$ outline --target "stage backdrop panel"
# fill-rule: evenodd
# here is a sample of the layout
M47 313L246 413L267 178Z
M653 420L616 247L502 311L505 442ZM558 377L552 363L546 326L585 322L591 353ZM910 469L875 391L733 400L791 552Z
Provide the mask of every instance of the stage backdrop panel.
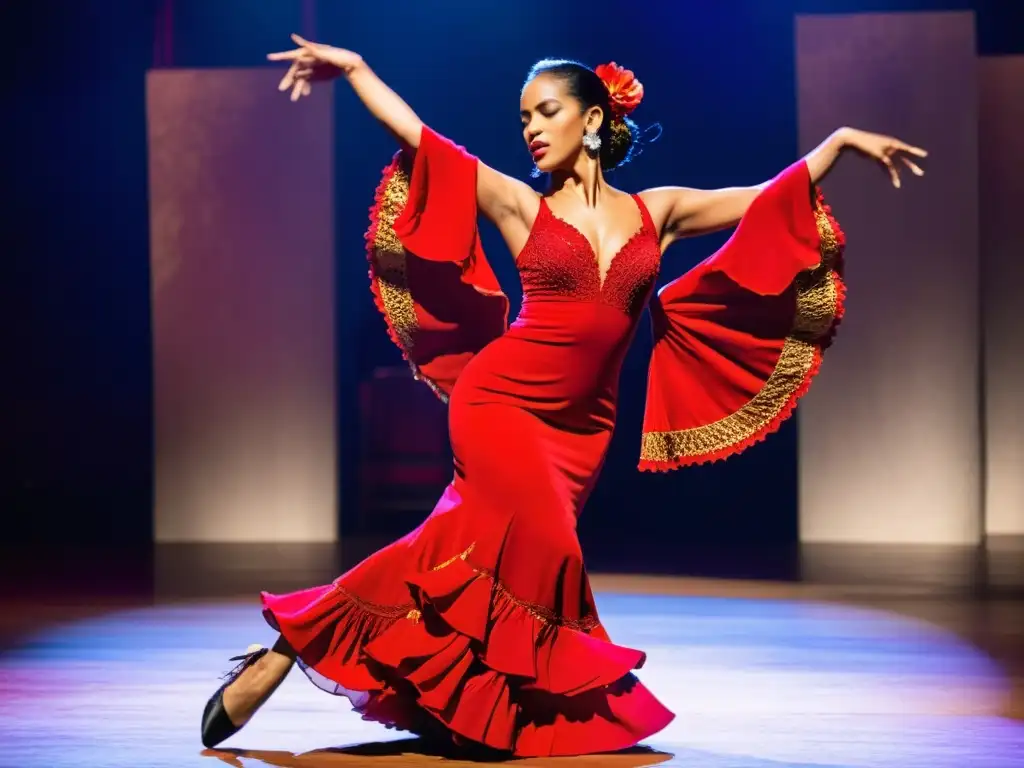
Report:
M982 314L984 326L985 468L985 521L987 534L1024 534L1024 228L1021 221L1024 210L1024 56L982 58L980 62L980 149L982 276Z
M310 97L294 104L275 88L281 73L272 68L240 70L154 70L147 75L155 407L155 538L159 541L334 541L337 535L333 260L334 256L332 89L322 86Z
M930 150L923 180L906 173L902 190L893 189L882 166L855 156L844 157L823 186L847 235L848 310L836 345L828 354L818 381L804 401L799 412L799 466L800 536L803 541L922 543L969 543L979 539L981 522L979 303L978 96L974 17L969 12L798 16L796 34L800 149L806 153L838 126L848 125L892 134Z

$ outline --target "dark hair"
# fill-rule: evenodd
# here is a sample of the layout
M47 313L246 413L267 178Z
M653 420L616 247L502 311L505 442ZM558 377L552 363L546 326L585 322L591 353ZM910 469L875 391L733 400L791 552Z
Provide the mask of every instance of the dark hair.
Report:
M615 120L611 109L608 90L598 75L590 68L576 61L560 59L545 59L536 63L530 70L526 79L526 84L542 73L558 78L563 82L569 94L580 102L583 111L597 105L602 108L604 117L598 133L601 140L600 163L603 170L611 170L624 164L639 152L640 133L637 124L628 116Z

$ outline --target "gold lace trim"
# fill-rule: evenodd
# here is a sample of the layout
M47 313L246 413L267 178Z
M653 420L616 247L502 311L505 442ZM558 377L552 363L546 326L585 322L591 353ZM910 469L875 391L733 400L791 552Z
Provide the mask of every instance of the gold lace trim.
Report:
M599 623L597 617L592 614L579 619L571 619L556 613L542 605L522 600L514 595L496 579L490 576L493 580L495 592L519 607L525 610L538 620L545 624L562 627L583 632L588 632L594 629ZM485 571L477 571L482 578L490 575Z
M643 433L640 458L648 461L669 462L684 456L701 456L712 455L725 448L743 443L763 429L782 411L792 394L805 379L813 364L815 349L813 345L790 337L785 343L774 370L757 395L736 412L716 422L683 430Z
M426 383L442 401L447 402L448 397L433 381L423 375L411 358L416 333L419 329L414 302L408 285L407 254L394 230L394 223L407 202L410 182L409 173L399 164L386 183L377 205L377 223L371 256L374 268L372 278L375 282L386 319L404 353L415 379Z
M407 614L412 603L401 605L389 605L376 603L363 599L344 587L336 584L334 589L347 600L351 602L365 612L382 618L393 619L399 618Z
M374 236L372 257L374 262L375 274L382 302L390 324L404 346L411 350L413 343L412 335L418 328L413 302L408 287L406 268L406 253L393 227L407 200L410 179L404 169L397 167L388 181L378 203L377 214L377 226Z
M512 594L494 575L492 571L473 565L468 559L475 547L474 542L466 550L431 568L431 571L437 571L449 566L458 560L463 560L474 570L478 579L487 578L492 580L494 591L519 607L527 611L542 623L587 632L599 625L596 616L591 615L580 619L570 619L560 615L544 606L521 599ZM340 585L336 585L336 590L364 611L383 618L394 619L404 617L414 622L421 620L422 615L412 602L399 605L384 605L371 602L358 597Z
M683 430L643 433L640 459L655 462L667 463L685 456L708 456L749 440L770 425L778 416L807 377L815 363L818 340L828 332L835 320L839 301L838 277L834 269L840 250L838 240L822 204L818 202L814 211L820 242L821 260L818 265L799 274L796 279L796 312L790 336L785 341L775 368L760 391L740 409L716 422Z

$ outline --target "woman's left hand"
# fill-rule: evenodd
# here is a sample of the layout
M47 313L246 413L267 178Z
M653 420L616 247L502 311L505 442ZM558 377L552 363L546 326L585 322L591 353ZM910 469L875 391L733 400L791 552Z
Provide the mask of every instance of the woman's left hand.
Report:
M924 176L924 170L908 158L908 154L922 159L929 154L925 150L908 144L894 137L845 127L841 132L843 144L879 161L887 169L896 188L901 186L899 171L895 161L899 161L918 176Z

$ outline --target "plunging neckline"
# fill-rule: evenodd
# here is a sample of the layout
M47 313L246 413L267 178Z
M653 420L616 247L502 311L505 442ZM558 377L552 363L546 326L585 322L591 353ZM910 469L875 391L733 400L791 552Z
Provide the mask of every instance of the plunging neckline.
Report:
M647 232L649 217L643 202L636 193L632 193L628 196L634 201L641 218L641 222L639 226L622 244L612 255L608 263L607 269L602 273L598 252L589 239L580 229L568 221L556 215L548 205L546 197L540 197L540 203L552 219L568 229L586 244L594 267L597 272L599 293L603 291L608 278L621 253L637 239ZM530 235L537 226L536 219Z

